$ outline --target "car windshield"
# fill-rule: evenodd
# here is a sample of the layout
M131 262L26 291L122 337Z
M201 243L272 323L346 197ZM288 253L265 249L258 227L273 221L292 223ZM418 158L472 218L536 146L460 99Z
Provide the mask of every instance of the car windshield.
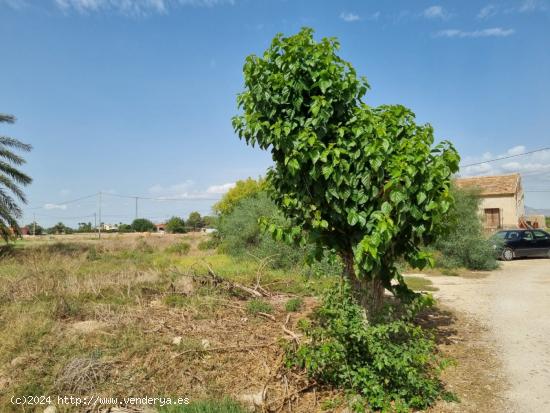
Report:
M496 233L493 235L493 238L500 240L504 239L506 237L506 233L505 231L501 231Z

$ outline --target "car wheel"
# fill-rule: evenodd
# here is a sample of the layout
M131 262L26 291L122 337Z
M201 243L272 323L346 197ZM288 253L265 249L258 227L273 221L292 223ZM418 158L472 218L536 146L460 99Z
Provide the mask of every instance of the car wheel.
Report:
M502 252L502 259L506 261L510 261L513 260L514 256L514 254L513 250L509 248L505 248Z

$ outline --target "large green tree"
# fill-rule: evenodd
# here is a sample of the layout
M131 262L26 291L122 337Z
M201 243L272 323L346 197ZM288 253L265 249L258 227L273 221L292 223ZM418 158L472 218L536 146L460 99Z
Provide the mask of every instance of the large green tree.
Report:
M166 223L166 231L169 233L185 233L186 231L186 225L185 220L179 217L176 216L172 216Z
M7 242L14 235L20 235L20 228L17 222L22 216L22 211L17 202L26 203L26 198L24 193L20 187L28 185L33 181L30 177L18 169L26 161L14 151L30 152L32 146L10 137L0 135L0 236ZM0 114L0 123L14 123L16 118L12 115Z
M312 29L305 28L292 37L276 36L263 56L249 55L244 64L244 91L237 97L242 113L233 118L234 130L248 143L270 151L274 164L266 176L272 198L284 215L292 221L294 227L286 232L272 223L268 228L278 237L292 241L303 240L305 233L320 253L326 247L340 255L345 265L345 273L360 304L372 318L381 308L385 289L404 295L409 292L396 266L396 259L401 256L415 267L423 267L431 262L431 258L419 248L421 244L432 240L453 200L449 190L451 175L458 170L459 157L451 143L444 141L434 146L433 128L429 125L417 125L412 111L400 105L367 106L362 100L369 86L365 78L359 78L351 64L336 55L339 44L333 37L315 41Z
M155 224L151 221L147 219L143 218L137 218L132 222L131 226L132 230L136 232L152 232L156 229Z
M189 214L187 221L186 219L186 225L194 230L202 228L204 225L202 218L199 212L195 211L194 211Z
M229 189L217 203L213 205L213 210L220 215L226 215L231 213L238 203L242 200L260 193L265 190L266 184L265 179L261 178L257 180L249 177L245 180L238 180L233 188Z

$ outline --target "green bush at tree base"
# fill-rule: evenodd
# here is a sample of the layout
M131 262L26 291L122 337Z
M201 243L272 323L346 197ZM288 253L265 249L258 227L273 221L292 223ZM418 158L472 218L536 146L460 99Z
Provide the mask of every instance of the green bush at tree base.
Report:
M363 412L365 407L386 412L408 412L412 409L425 409L445 393L439 377L440 371L446 362L435 355L435 343L430 334L409 321L414 314L408 313L408 317L399 318L395 317L389 321L373 324L368 323L364 310L352 297L350 287L344 284L325 295L322 306L317 310L312 323L303 323L305 335L309 340L300 345L296 352L289 350L287 360L290 366L304 368L308 374L320 383L345 389L353 399L352 408L358 412Z

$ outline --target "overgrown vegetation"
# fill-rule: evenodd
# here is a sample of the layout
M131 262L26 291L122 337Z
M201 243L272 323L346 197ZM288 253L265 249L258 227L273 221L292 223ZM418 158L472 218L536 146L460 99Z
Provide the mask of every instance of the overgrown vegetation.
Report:
M494 248L483 232L483 227L478 212L480 198L476 192L457 188L453 186L452 191L455 201L455 205L449 211L445 220L443 233L438 237L433 246L439 253L436 257L438 266L448 268L463 267L476 270L494 270L498 265L496 260Z
M413 324L410 320L423 306L398 311L406 316L397 317L393 314L388 318L392 321L372 324L366 319L364 309L354 300L350 287L344 282L338 287L326 293L321 307L317 309L312 323L303 323L303 329L309 341L300 345L296 352L290 350L288 360L290 365L301 367L320 383L346 389L352 401L352 406L356 412L364 412L366 406L373 410L387 412L408 412L412 409L425 409L443 394L444 389L439 379L439 372L445 363L434 354L435 344L432 337L420 327Z
M286 221L270 199L265 191L262 191L244 196L230 208L230 212L221 216L218 225L219 236L221 240L220 251L236 256L253 256L261 260L267 260L270 268L289 268L305 262L305 248L297 248L276 240L260 228L259 220L263 217L269 217L284 226Z

